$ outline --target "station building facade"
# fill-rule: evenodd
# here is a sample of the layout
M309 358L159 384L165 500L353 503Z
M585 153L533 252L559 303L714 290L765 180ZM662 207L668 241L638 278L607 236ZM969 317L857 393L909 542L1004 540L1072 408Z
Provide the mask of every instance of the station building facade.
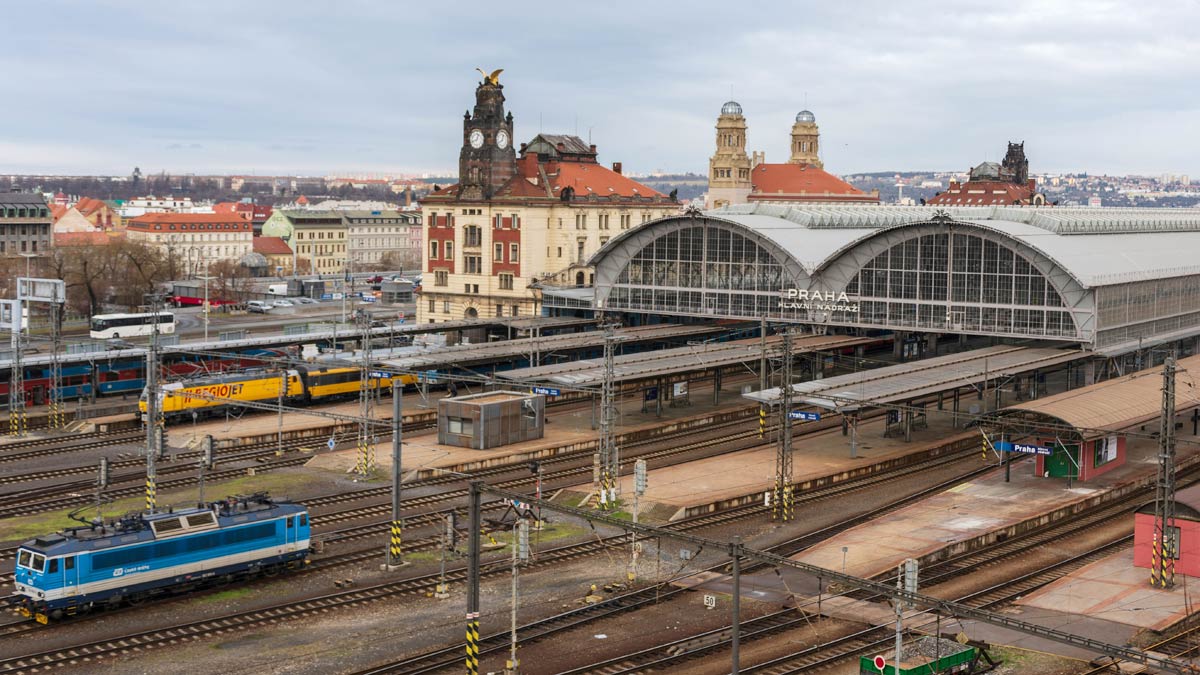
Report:
M598 311L715 319L769 320L805 324L816 332L864 329L1032 338L1076 344L1111 356L1162 343L1192 340L1200 333L1200 263L1193 252L1200 250L1200 209L1088 209L987 206L776 205L750 204L663 218L614 237L589 262L596 270L593 306Z

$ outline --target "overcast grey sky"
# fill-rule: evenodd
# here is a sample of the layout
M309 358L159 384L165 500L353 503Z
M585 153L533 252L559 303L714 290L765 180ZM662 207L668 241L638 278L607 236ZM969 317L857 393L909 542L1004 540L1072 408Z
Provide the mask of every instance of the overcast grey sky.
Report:
M1002 158L1006 140L1024 140L1033 171L1200 174L1200 43L1198 2L1078 2L1005 0L985 3L912 0L905 2L588 2L584 3L192 0L184 2L6 2L0 68L7 85L0 109L0 172L127 173L137 164L144 171L247 173L414 172L456 169L463 111L472 105L477 67L506 69L501 78L520 142L542 131L575 133L598 144L602 162L623 161L628 172L707 170L716 113L732 91L748 117L750 147L766 151L768 162L785 160L793 115L808 104L821 126L825 167L837 173L907 169L964 169L982 160Z

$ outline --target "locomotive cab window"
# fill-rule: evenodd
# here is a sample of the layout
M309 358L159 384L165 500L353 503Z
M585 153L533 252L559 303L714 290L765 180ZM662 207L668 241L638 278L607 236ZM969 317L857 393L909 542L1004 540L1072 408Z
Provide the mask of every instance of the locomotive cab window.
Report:
M64 564L64 570L70 570L74 569L75 565L74 556L68 556L63 558Z
M55 558L56 559L50 559L49 562L48 573L56 573L58 570L59 564L59 559Z
M295 524L291 518L287 518L289 519L286 519L286 526L289 530L290 529L294 528Z
M32 552L23 549L19 551L17 564L19 567L30 568L31 558L32 560Z
M307 525L308 524L307 519L307 514L302 514L300 517L300 524L302 527Z

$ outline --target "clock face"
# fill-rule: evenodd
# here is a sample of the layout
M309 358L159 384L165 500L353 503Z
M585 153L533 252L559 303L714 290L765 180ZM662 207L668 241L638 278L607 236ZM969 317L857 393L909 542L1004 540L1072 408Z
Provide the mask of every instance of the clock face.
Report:
M480 130L476 129L471 131L469 138L470 143L472 147L477 149L483 146L484 138L483 134Z
M503 130L498 132L496 139L497 146L502 149L507 148L509 143L509 137L507 132Z

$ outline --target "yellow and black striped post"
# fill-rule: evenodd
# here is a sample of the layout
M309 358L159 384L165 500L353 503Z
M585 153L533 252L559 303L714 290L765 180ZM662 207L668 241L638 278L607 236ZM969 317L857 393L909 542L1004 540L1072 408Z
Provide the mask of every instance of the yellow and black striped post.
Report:
M987 461L988 457L988 453L989 445L986 436L981 437L982 455L982 460Z
M760 404L759 411L759 438L761 439L765 438L765 435L767 423L767 412L765 404Z
M1152 587L1160 587L1160 548L1159 536L1157 532L1154 532L1151 550L1151 563L1150 568L1151 572L1150 581Z
M467 675L478 675L479 653L479 612L469 612L467 615L465 663Z
M152 475L148 475L146 478L146 488L145 492L146 502L146 510L149 512L153 512L156 507L156 478Z
M396 520L392 520L390 526L390 542L389 547L390 559L395 565L395 561L400 560L402 552L402 521Z
M792 520L793 516L792 492L792 488L791 484L785 483L782 489L782 515L781 520L786 522Z
M1163 558L1162 587L1171 589L1174 585L1174 563L1175 553L1172 541L1168 541L1164 547Z

